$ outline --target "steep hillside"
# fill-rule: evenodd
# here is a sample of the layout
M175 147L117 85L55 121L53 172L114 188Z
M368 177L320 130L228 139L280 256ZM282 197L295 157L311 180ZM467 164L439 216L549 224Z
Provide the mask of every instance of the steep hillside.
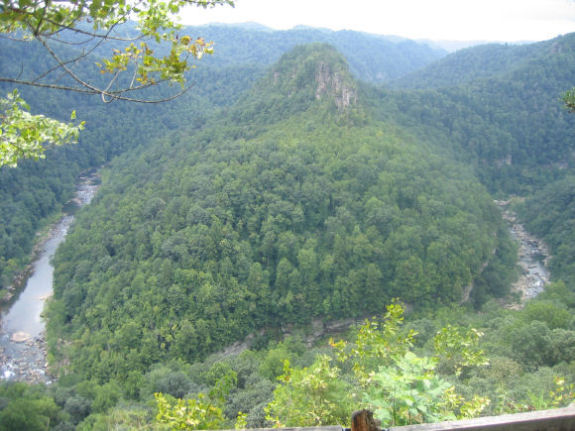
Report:
M573 258L575 254L575 177L571 175L549 185L529 198L521 212L528 228L546 241L551 248L552 256L550 266L555 280L563 280L569 289L575 290L575 262Z
M516 70L547 59L550 53L557 53L563 51L566 45L571 45L575 35L567 35L558 38L542 42L521 45L501 44L486 44L460 50L433 63L428 66L407 75L391 83L394 88L417 89L425 89L457 86L474 82L481 79L492 78L512 73Z
M569 290L574 290L575 270L572 264L572 240L575 236L573 221L573 175L575 168L575 117L564 108L561 101L562 94L575 83L575 34L570 34L544 42L522 46L482 46L455 53L426 68L398 81L396 87L419 90L383 91L373 101L383 118L395 118L415 132L426 137L475 166L477 174L492 192L500 195L519 194L527 198L526 204L519 209L529 229L547 241L551 248L552 279L565 281Z
M146 372L153 363L175 359L191 361L261 328L276 329L287 323L308 324L313 317L335 319L380 312L396 296L418 308L461 301L464 289L479 277L487 262L500 260L508 237L499 234L500 216L485 191L464 167L434 154L431 148L392 124L371 119L363 103L364 98L340 54L327 45L310 45L290 51L225 117L214 119L199 131L180 129L141 153L120 157L104 175L104 184L96 201L78 217L78 223L56 256L55 293L49 311L51 339L63 338L67 347L53 354L70 359L70 371L102 381ZM492 293L504 293L506 282L489 285Z
M421 90L383 91L374 103L384 118L393 117L422 136L433 137L439 146L448 146L451 152L459 153L461 159L475 165L477 173L492 192L507 193L524 193L533 191L563 174L574 166L575 120L560 103L561 94L575 83L575 72L571 66L575 61L575 35L568 35L547 42L517 47L489 46L473 48L456 53L414 76L410 87L426 88Z
M119 102L104 105L99 97L82 95L71 92L53 91L31 87L20 87L19 91L31 107L32 113L48 115L66 121L74 109L79 120L85 121L86 125L77 145L48 150L46 159L37 161L22 161L17 169L5 167L0 169L0 212L2 222L0 226L0 299L4 293L3 289L11 284L15 274L28 264L36 233L71 198L78 175L84 170L105 164L120 154L150 142L152 138L161 136L184 124L188 127L200 127L214 111L228 105L238 98L240 93L246 90L262 72L258 66L229 67L198 69L193 76L194 88L171 103L156 105L149 105ZM50 64L46 54L37 44L29 45L2 40L0 44L0 67L4 76L30 79ZM90 76L91 71L89 61L81 76ZM11 91L11 86L4 85L0 88L3 93Z

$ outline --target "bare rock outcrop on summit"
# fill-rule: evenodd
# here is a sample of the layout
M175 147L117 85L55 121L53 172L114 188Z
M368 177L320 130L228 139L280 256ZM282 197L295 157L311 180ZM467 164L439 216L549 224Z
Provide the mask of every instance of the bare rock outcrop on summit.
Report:
M351 86L346 84L343 76L337 72L333 72L328 64L324 62L319 62L316 72L315 79L317 84L316 93L316 99L320 100L325 95L332 95L334 99L339 112L343 111L350 106L357 103L357 90Z

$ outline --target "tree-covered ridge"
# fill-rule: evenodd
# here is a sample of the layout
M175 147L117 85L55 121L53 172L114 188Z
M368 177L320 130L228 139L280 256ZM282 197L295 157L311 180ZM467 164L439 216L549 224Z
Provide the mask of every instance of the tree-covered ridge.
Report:
M175 132L139 154L131 154L114 162L114 170L106 174L99 197L83 215L56 256L55 293L49 312L53 341L57 335L74 342L64 349L72 371L104 381L113 378L126 379L131 372L143 372L159 360L178 359L192 361L258 329L289 323L308 323L314 315L329 319L380 312L393 296L419 307L460 301L465 288L480 275L485 263L500 256L495 252L506 236L497 236L500 218L487 193L463 167L439 157L408 134L390 124L371 120L361 107L345 107L363 112L350 117L337 109L337 98L316 98L316 91L325 78L322 71L331 70L328 80L352 83L332 49L321 46L289 54L277 65L275 80L283 97L271 126L266 115L271 111L238 104L227 118L214 122L196 133ZM264 108L279 98L262 90L259 101ZM290 100L304 109L291 113ZM498 294L505 286L490 286Z
M458 86L473 83L479 80L495 78L508 75L518 69L522 69L556 54L560 54L566 51L572 51L575 35L569 34L546 41L527 44L485 44L457 51L436 61L429 65L405 76L391 83L394 88L425 89Z
M213 40L217 55L201 60L208 64L234 66L247 64L269 66L277 62L284 53L292 50L295 46L314 42L330 44L343 54L349 63L350 70L357 79L373 83L389 82L428 65L446 55L446 52L412 40L381 36L347 30L333 31L325 29L299 28L282 31L274 31L264 28L218 25L213 25L185 28L189 34L201 34L208 40Z
M70 94L28 89L21 90L25 100L29 101L33 113L43 112L64 122L75 109L80 121L86 121L86 127L74 149L47 153L56 160L40 162L31 168L26 162L18 172L7 172L4 168L0 173L0 211L3 215L0 236L0 289L11 284L15 274L28 264L36 230L71 197L74 180L83 169L101 165L126 150L176 128L202 125L210 115L213 107L230 107L239 93L247 89L263 72L264 67L276 60L287 48L311 40L337 40L355 60L352 67L363 79L370 80L376 69L381 73L397 76L431 61L442 54L424 45L408 41L391 42L379 37L347 32L327 32L309 29L284 32L266 32L231 27L210 26L189 29L190 34L200 34L206 29L206 40L218 40L214 56L204 59L201 67L194 71L189 79L193 86L192 90L171 104L161 105L132 106L115 103L104 106L93 98ZM41 65L48 67L56 65L38 43L25 44L4 39L0 43L0 68L6 76L30 79L41 73ZM78 65L69 65L81 76L98 81L97 71L89 62ZM128 25L119 36L129 36L136 30ZM75 45L71 44L66 58L77 55ZM152 97L162 97L161 92L151 89ZM13 90L11 86L2 86L4 94ZM68 34L62 36L73 43L73 37ZM99 48L92 55L104 55ZM30 199L31 194L39 199Z
M500 51L517 51L526 54L517 59L512 55L501 64L511 63L499 73L474 80L467 76L468 81L459 85L455 77L448 82L435 79L433 74L421 76L432 77L424 84L435 89L382 91L373 103L382 117L395 119L415 132L454 153L462 160L475 166L476 173L491 192L508 193L524 193L536 190L542 185L562 176L573 163L573 135L575 128L575 118L564 109L560 100L563 93L575 80L573 69L567 66L575 61L575 36L569 35L546 42L527 46L511 47L490 46L469 49L446 58L441 77L459 73L469 75L464 67L457 69L459 55L464 59L473 54L481 58L491 58L487 54Z
M499 75L508 73L510 69L517 67L518 63L524 63L526 59L530 58L534 51L534 45L517 45L487 44L464 49L449 55L433 63L421 70L416 71L391 83L394 88L425 89L447 87L471 83L479 79L493 78Z

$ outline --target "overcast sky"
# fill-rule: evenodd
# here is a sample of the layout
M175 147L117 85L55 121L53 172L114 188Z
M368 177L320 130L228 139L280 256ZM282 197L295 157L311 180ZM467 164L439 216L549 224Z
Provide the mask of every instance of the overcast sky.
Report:
M335 30L347 29L385 35L395 35L415 39L505 41L537 41L549 39L561 34L575 32L575 0L236 0L235 8L224 6L206 10L191 8L182 15L182 23L192 25L205 24L213 22L228 23L256 22L275 29L289 29L297 25L329 28Z

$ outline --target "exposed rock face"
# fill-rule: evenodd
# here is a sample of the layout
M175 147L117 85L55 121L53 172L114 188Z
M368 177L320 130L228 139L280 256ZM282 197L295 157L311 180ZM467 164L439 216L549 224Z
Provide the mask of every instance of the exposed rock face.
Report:
M349 71L349 67L344 57L334 48L326 44L315 43L299 46L285 54L262 82L253 89L254 97L261 101L258 109L269 103L268 113L276 109L282 116L287 112L293 112L294 108L301 112L313 105L316 101L321 101L321 105L335 104L339 113L346 113L349 107L359 104L358 97L358 84Z
M324 62L320 62L317 67L315 78L316 84L317 84L315 96L319 101L324 95L332 96L334 99L339 112L343 111L348 107L357 103L357 90L350 85L346 85L344 77L340 73L332 71L329 64Z

